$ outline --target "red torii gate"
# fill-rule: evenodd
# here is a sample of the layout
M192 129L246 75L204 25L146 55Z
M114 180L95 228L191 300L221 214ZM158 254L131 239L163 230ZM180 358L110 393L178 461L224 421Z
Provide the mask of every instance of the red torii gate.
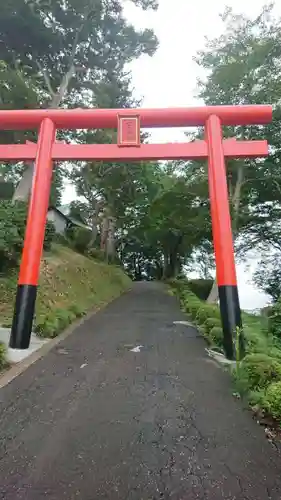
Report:
M242 328L234 255L225 166L225 158L261 157L268 155L268 146L266 141L237 141L233 139L222 140L222 126L265 124L272 120L272 107L267 105L250 106L214 106L186 108L156 109L80 109L68 110L62 109L18 110L0 110L0 129L29 130L39 128L38 144L29 143L22 145L0 145L0 161L35 161L35 168L27 222L26 232L18 283L10 343L10 348L25 349L29 347L33 320L49 199L51 183L53 161L71 160L114 161L197 159L208 159L209 190L216 268L225 351L228 358L233 358L234 353L233 336L238 328ZM188 143L153 144L140 144L140 128L167 127L186 127L189 126L205 126L205 140ZM105 128L118 129L118 144L74 145L55 142L56 129L88 129Z

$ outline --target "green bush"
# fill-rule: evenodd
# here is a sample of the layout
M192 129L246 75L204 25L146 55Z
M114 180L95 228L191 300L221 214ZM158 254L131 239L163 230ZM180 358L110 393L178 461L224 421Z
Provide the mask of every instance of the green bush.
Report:
M50 221L47 221L45 231L44 246L44 250L49 251L51 250L52 246L52 244L55 240L56 233L54 224Z
M71 247L71 242L67 236L66 234L61 234L57 233L59 234L55 234L54 239L55 242L63 246L70 247Z
M281 419L281 298L274 306L267 309L268 321L266 316L260 317L243 313L243 320L247 354L244 359L236 364L235 368L231 368L237 390L241 396L246 396L251 406L256 406L264 409L276 419ZM206 304L196 296L193 292L200 296L200 292L190 285L187 280L177 279L170 283L175 295L179 298L182 307L200 327L204 336L211 345L223 349L223 331L221 326L220 311L217 306ZM270 328L267 330L267 323Z
M26 203L20 202L13 203L10 201L0 201L0 271L9 267L15 267L18 263L21 256L24 239L27 215L27 207ZM46 230L44 244L44 249L49 250L53 241L55 232L54 225L49 221L46 226Z
M268 320L268 329L269 333L281 339L281 299L279 299L271 308L269 313Z
M35 331L38 336L45 338L54 338L58 336L60 332L66 328L77 318L82 317L86 312L76 305L71 305L68 309L64 309L58 308L49 312L44 319L37 323L35 327Z
M93 249L89 249L88 254L89 257L95 259L95 260L103 262L105 259L105 252L101 250L96 248L91 248Z
M273 345L272 347L269 347L268 351L268 355L276 359L281 363L281 349Z
M91 238L91 232L88 230L84 228L80 227L75 227L73 228L72 228L70 233L70 238L73 248L80 253L85 254L87 253L89 244L90 244Z
M269 343L269 339L263 334L258 329L258 327L248 327L247 324L244 328L244 332L246 341L246 348L248 353L259 353L270 354L268 351ZM272 355L272 357L277 357L273 355ZM281 356L281 351L280 354Z
M255 354L248 354L243 360L240 364L239 368L239 372L240 378L247 380L248 390L262 389L266 387L273 381L277 381L281 380L281 364L275 359L265 354L259 353Z
M204 305L201 305L197 312L196 319L197 320L199 324L203 324L210 316L210 311L208 306L203 304Z
M196 318L199 324L201 324L205 322L208 318L214 318L220 321L220 312L218 308L214 306L202 303L201 303L199 308L197 314Z
M200 304L194 303L187 303L186 306L185 310L190 314L192 319L195 320L196 320L197 315L198 311L200 308Z
M279 382L274 382L269 385L266 391L263 402L265 408L275 419L280 420L281 418L281 381L277 381Z
M214 345L219 347L222 348L223 348L223 340L224 342L223 332L222 328L219 326L214 326L209 332L209 338Z
M266 403L265 402L265 390L263 389L257 389L259 390L250 391L248 395L248 401L251 406L256 406L260 408L264 408Z
M7 365L6 356L6 348L5 344L1 343L0 344L0 370L4 369Z
M204 323L204 327L205 327L207 332L209 333L210 332L212 328L217 327L221 328L221 320L213 317L210 317L209 319L208 317Z
M218 306L210 305L208 305L209 313L210 317L215 318L221 321L221 315L220 310Z
M195 279L194 280L190 280L188 281L188 285L190 289L199 299L204 301L207 300L213 285L213 280Z
M69 311L73 313L74 314L76 318L80 318L84 316L86 313L85 309L84 309L80 306L76 304L74 304L69 307Z

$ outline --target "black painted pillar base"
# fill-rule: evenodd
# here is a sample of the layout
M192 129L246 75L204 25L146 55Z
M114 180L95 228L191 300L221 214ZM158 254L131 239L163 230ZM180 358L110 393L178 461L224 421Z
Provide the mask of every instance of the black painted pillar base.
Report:
M30 339L32 331L33 320L37 291L37 286L33 285L18 285L14 313L12 326L9 347L23 350L28 348L30 344Z
M241 313L237 285L218 286L221 316L224 338L224 347L225 353L228 359L235 359L236 353L236 343L237 329L239 329L239 357L242 358L245 354L245 342L242 327Z

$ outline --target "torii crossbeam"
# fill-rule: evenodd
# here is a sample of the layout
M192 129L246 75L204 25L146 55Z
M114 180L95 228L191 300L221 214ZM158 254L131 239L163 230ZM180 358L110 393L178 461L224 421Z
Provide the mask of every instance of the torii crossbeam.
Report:
M238 293L225 166L225 158L262 157L268 155L268 146L266 141L237 141L233 139L222 139L222 126L267 124L272 118L272 107L267 105L250 106L211 106L188 108L154 109L81 109L67 110L63 109L37 110L0 110L0 129L13 130L27 130L39 128L38 144L0 145L0 161L35 161L35 168L27 222L25 239L19 276L15 308L10 341L10 348L23 349L29 348L34 312L51 184L53 162L75 160L117 162L127 161L208 159L209 190L216 268L225 351L229 359L234 357L233 335L242 327ZM205 140L182 143L160 144L141 144L141 128L166 127L186 127L189 126L205 126ZM55 142L57 129L87 129L109 128L118 130L118 144L67 144Z

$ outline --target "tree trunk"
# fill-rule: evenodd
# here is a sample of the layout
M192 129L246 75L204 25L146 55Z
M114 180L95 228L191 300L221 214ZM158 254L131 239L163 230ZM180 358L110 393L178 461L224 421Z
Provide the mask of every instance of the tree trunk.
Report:
M101 204L102 203L98 202L95 205L94 211L93 215L91 219L91 238L89 243L88 246L89 249L93 248L97 238L98 233L99 215Z
M164 261L163 278L164 280L169 278L169 255L165 253L164 254Z
M17 186L15 190L12 198L12 202L23 201L23 202L27 202L30 194L33 178L34 165L32 161L31 163L26 164L26 167L23 173L23 175Z
M80 41L80 37L86 22L87 22L95 9L95 2L91 2L87 9L85 10L82 23L76 27L76 32L73 43L70 56L68 62L68 69L62 78L62 79L57 91L54 90L52 86L51 79L42 66L39 61L36 62L39 70L42 74L47 88L51 97L51 101L49 107L54 109L59 107L61 103L68 91L69 85L71 81L78 69L75 65L76 50ZM34 168L34 163L31 164L28 164L18 185L15 191L13 201L20 200L27 202L31 188Z
M246 168L242 165L239 165L237 173L237 179L233 196L232 197L231 201L233 209L233 216L232 227L234 237L237 233L238 227L239 209L240 210L241 195L244 178L244 168Z
M108 228L107 237L106 248L107 260L111 262L113 262L115 257L115 220L113 217L109 217L108 220Z
M169 278L174 278L178 275L179 269L179 264L178 260L177 251L175 248L170 254L169 259Z
M23 173L23 175L16 188L12 200L13 202L18 201L28 201L32 185L33 176L34 170L34 162L26 163L26 167ZM57 92L53 96L49 106L50 109L54 109L59 107L64 97L67 92L69 84L75 73L75 68L73 64L69 70L64 76L62 80L59 88Z
M101 251L106 252L107 241L108 237L109 223L109 218L107 214L103 214L101 226L101 238L100 247Z

